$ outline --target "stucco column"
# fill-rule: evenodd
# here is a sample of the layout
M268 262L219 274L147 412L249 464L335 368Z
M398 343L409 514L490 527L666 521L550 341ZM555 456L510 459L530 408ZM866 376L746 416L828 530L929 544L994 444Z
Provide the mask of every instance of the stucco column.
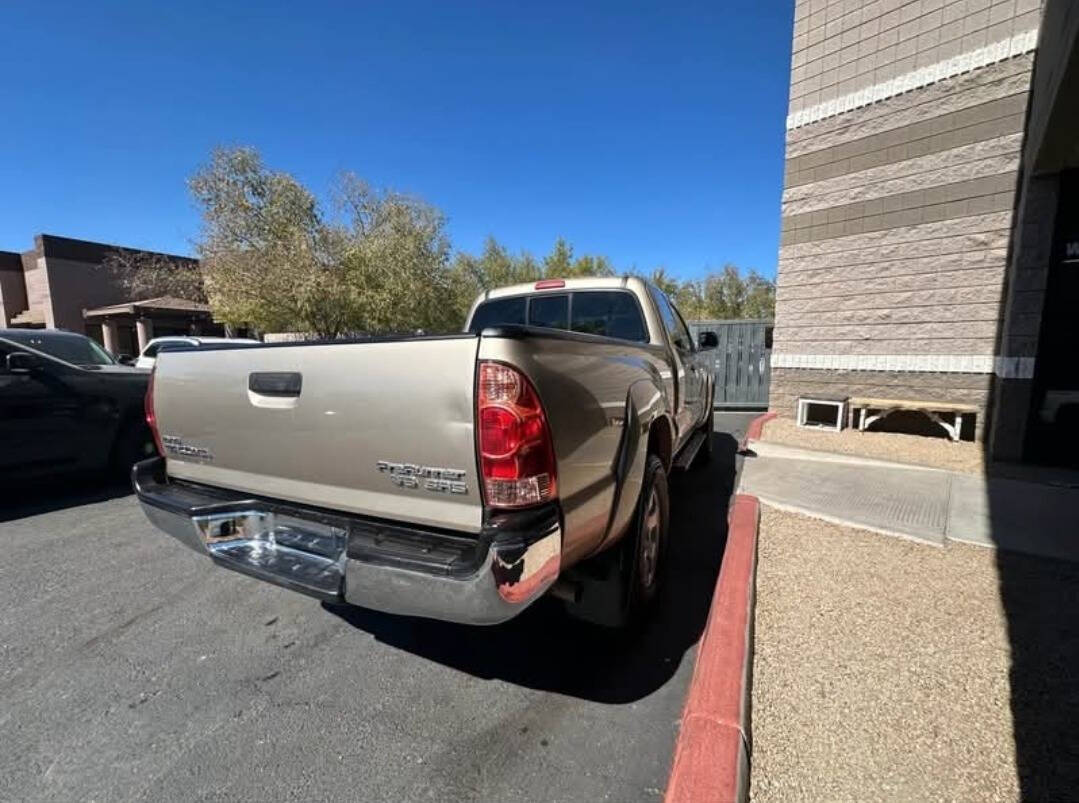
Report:
M102 324L103 347L111 354L118 355L118 330L115 320L107 319Z
M138 343L138 351L141 353L145 348L148 343L153 337L153 324L150 319L140 318L136 322L136 331Z

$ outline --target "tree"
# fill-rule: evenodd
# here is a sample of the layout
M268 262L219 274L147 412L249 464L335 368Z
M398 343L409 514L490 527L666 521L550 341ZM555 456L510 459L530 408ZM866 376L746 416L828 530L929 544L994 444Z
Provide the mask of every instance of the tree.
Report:
M544 275L553 278L565 277L570 273L573 259L573 248L560 236L556 241L550 254L544 258L543 263Z
M667 295L687 319L709 319L774 318L775 294L775 284L751 269L744 277L737 266L727 264L721 271L710 271L702 277L684 280L674 277L663 267L657 268L648 276L643 276ZM625 274L640 276L635 270Z
M341 176L334 187L336 217L329 216L317 199L290 174L268 170L254 148L216 149L208 162L189 180L190 189L202 210L203 230L198 245L209 300L217 319L233 325L249 325L264 331L300 330L329 339L345 333L373 333L422 329L441 331L452 327L454 312L444 301L453 287L444 217L428 204L388 190L377 191L351 173Z
M459 251L452 257L443 214L423 201L388 190L378 190L353 174L343 174L334 185L330 211L291 174L269 170L253 148L218 149L190 180L190 189L202 211L203 229L197 245L201 262L162 262L163 256L120 251L108 263L134 295L169 295L208 300L219 322L266 331L305 331L328 339L346 333L458 330L473 299L481 292L503 285L534 282L538 279L616 275L610 260L597 254L575 257L573 247L561 236L541 262L525 252L513 254L491 236L478 256ZM659 267L649 277L691 318L769 317L774 304L774 284L751 270L745 278L736 267L729 265L702 278L681 281Z
M142 300L164 296L170 296L205 303L207 299L201 268L197 260L151 252L126 249L117 249L107 254L101 265L123 289L130 300Z
M450 262L450 244L445 232L445 218L437 209L419 200L390 191L377 191L353 174L344 174L337 189L339 205L348 215L346 223L336 227L336 235L343 243L342 262L350 300L351 324L366 332L401 332L421 329L431 332L443 332L458 329L460 320L453 307L447 303L454 285Z
M584 255L575 260L564 275L565 278L584 277L607 277L614 276L615 272L609 260L603 256Z
M492 289L496 287L526 282L535 281L543 276L543 269L532 256L524 252L518 255L512 255L493 237L489 236L480 255L475 257L463 252L458 252L455 259L456 268L474 279L478 291Z
M455 255L452 267L450 301L458 326L462 325L472 302L482 292L503 286L536 281L543 276L543 268L529 253L523 252L517 255L510 254L494 237L489 236L485 242L483 250L477 257L462 251Z
M776 288L774 282L763 277L755 271L751 269L745 281L746 285L746 290L742 313L747 318L773 319L775 315L775 304Z
M534 282L543 278L571 278L587 276L615 276L615 271L609 259L603 256L584 255L574 259L572 246L563 238L557 239L550 253L539 262L530 254L524 251L514 255L493 237L489 235L480 254L475 256L461 250L453 259L452 305L458 312L459 320L463 321L471 304L479 293L502 286Z
M665 268L661 267L654 269L649 280L659 289L670 297L676 296L680 286L679 280L669 274Z
M694 319L707 318L707 307L704 294L704 280L698 279L690 279L680 283L675 292L673 299L680 312L687 318Z

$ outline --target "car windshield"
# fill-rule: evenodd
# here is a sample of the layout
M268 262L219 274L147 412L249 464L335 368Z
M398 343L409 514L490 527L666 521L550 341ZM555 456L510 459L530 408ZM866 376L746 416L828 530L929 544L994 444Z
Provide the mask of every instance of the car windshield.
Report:
M9 333L5 335L8 339L70 363L81 366L107 366L117 364L111 355L90 338L72 333L51 333L36 331Z

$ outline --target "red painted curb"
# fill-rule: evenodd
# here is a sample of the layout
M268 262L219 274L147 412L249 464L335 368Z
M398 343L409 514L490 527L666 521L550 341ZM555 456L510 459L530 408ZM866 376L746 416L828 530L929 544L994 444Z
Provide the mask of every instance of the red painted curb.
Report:
M767 412L752 420L747 428L745 436L742 439L739 446L740 451L745 451L751 441L759 440L762 434L764 424L778 415L776 412Z
M698 656L684 710L664 803L745 800L748 792L749 714L757 534L760 506L756 497L740 494L735 496L730 509L727 543L706 628L698 649Z

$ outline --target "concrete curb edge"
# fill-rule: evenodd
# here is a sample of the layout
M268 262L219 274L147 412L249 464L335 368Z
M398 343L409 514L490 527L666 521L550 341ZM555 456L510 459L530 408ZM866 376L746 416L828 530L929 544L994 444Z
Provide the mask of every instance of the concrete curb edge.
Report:
M760 504L756 497L737 493L731 502L727 541L706 627L698 648L698 654L683 714L664 803L682 803L706 801L745 801L748 797L751 748L751 696L753 645L753 618Z
M863 466L874 468L884 468L949 474L960 473L943 468L914 463L907 463L853 454L790 446L780 442L756 440L753 445L753 451L760 457L778 457L790 459Z
M749 446L750 443L760 439L763 431L763 425L779 415L774 412L766 412L752 420L747 427L746 432L739 445L739 452L745 452Z

